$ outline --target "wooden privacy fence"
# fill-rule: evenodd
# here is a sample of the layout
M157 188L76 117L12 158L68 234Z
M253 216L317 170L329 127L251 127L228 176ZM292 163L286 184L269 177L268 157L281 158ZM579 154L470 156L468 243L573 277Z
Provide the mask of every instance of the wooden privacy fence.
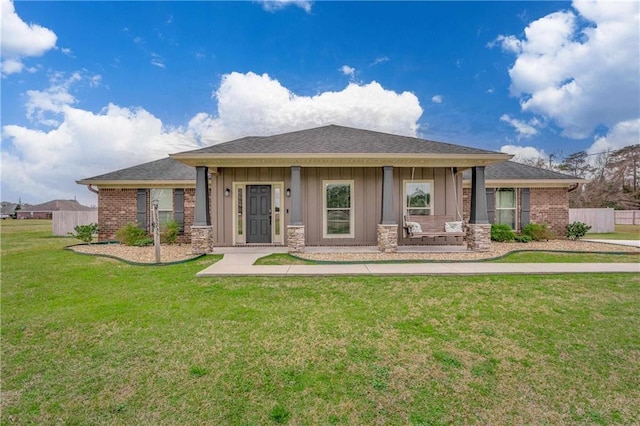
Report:
M619 210L615 212L615 225L640 225L640 210Z
M614 210L610 208L582 208L578 209L569 209L569 223L578 222L584 223L592 227L589 232L594 233L607 233L615 231Z
M52 227L54 236L67 236L69 232L73 232L75 227L79 225L86 225L98 222L98 210L93 210L91 211L53 211L53 222Z

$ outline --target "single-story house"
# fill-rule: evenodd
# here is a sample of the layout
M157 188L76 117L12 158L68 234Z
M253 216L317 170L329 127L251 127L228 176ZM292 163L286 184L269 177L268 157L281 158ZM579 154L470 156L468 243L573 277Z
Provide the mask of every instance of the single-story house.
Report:
M52 219L54 211L92 211L96 209L94 208L82 205L76 200L52 200L41 204L26 206L17 211L17 219Z
M195 252L210 252L217 246L275 245L288 246L291 252L302 252L306 246L377 246L383 251L395 251L397 246L428 242L447 243L461 230L454 225L452 234L445 234L445 223L465 221L464 237L472 250L486 250L490 242L490 221L512 219L514 229L536 218L554 220L552 227L564 226L568 220L568 190L582 181L576 178L510 162L511 155L463 146L334 125L317 128L264 137L246 137L196 150L173 154L166 158L78 181L98 194L100 240L112 239L118 229L128 223L135 223L149 231L152 201L157 200L161 222L172 217L182 225L181 241L191 243ZM561 204L564 213L545 216L539 212ZM507 193L512 195L516 211L506 212ZM430 229L415 232L413 220Z
M496 223L507 224L514 230L518 231L530 223L546 224L558 235L563 236L569 220L569 204L568 193L578 188L580 184L587 182L579 178L550 170L510 161L488 165L485 170L485 184L486 190L488 218L490 224ZM463 173L463 217L468 218L470 209L471 183L471 171L466 169Z

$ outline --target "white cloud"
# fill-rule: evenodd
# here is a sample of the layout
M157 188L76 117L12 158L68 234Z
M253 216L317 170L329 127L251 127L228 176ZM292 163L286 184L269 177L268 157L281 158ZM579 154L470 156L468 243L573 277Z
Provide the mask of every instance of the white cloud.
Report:
M14 4L9 0L0 0L1 28L0 49L2 60L2 74L5 75L21 72L23 69L22 58L40 56L56 46L57 36L52 31L37 24L27 24L19 17L15 11Z
M2 174L3 192L39 202L54 198L71 198L75 196L86 204L96 203L95 199L89 191L75 184L76 180L93 176L166 156L170 153L198 148L204 144L211 144L250 135L268 135L331 124L336 124L413 136L417 134L417 121L423 113L417 97L410 92L398 93L385 89L375 82L364 85L350 84L340 92L324 92L312 97L297 96L268 75L232 73L225 75L215 95L219 104L216 116L203 112L193 117L187 125L177 128L169 128L150 112L141 108L126 108L112 104L97 113L76 108L76 98L71 93L74 84L90 84L95 77L76 73L69 77L55 76L49 88L40 91L34 90L29 92L26 106L33 119L53 127L45 131L16 125L3 125Z
M616 124L607 135L596 138L593 144L588 148L587 153L594 154L623 148L623 147L640 143L640 119L635 119L622 122Z
M503 114L500 118L500 120L509 124L514 127L518 134L518 139L530 137L536 135L539 131L533 126L540 125L540 121L536 119L532 119L529 124L521 120L513 118L506 114Z
M380 56L382 57L378 57L369 65L373 66L386 62L387 62L391 59L385 56Z
M438 104L443 102L443 96L441 95L434 95L431 100L432 100L433 103L438 103Z
M534 147L528 146L509 145L505 145L500 148L500 152L514 155L512 160L520 163L529 164L538 164L547 161L549 157L545 152Z
M257 0L257 2L262 4L263 8L267 11L272 12L283 9L288 6L293 5L298 7L304 10L308 13L310 13L314 2L313 0Z
M165 67L164 61L160 55L153 53L151 53L151 64L157 67L162 68L164 69Z
M217 117L206 114L198 114L189 124L189 128L197 128L203 139L207 144L249 135L268 135L331 124L344 125L405 135L415 136L418 128L417 122L423 111L416 96L409 92L398 93L385 89L377 82L360 85L351 82L344 90L337 92L326 92L313 96L297 96L267 74L260 75L250 72L245 74L234 72L224 76L219 88L215 93L218 103Z
M619 123L640 117L638 94L640 90L640 62L638 58L638 48L640 44L640 2L574 1L572 10L552 13L531 23L524 31L524 39L519 39L514 36L499 36L492 45L499 44L504 50L517 54L515 62L509 71L512 95L520 97L521 110L550 118L562 128L564 136L578 139L587 137L599 126L614 127Z
M354 78L356 69L347 65L343 65L339 70L345 75Z

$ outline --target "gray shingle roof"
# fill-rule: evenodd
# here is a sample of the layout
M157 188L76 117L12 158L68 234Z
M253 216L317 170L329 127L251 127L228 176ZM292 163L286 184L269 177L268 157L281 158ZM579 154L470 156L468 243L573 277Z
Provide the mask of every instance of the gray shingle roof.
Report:
M95 209L81 204L75 200L54 200L43 203L22 208L19 212L38 212L61 211L90 211Z
M280 153L295 154L356 154L371 153L440 154L495 154L495 152L446 143L430 141L416 138L334 125L329 125L322 127L263 137L247 137L179 154L244 154L248 153L257 154L276 154Z
M485 169L485 179L488 180L571 180L575 181L581 179L576 177L553 171L511 161L489 164ZM466 180L471 180L471 170L465 170L462 177Z
M175 180L188 181L195 181L196 177L196 172L194 167L186 165L171 158L163 158L163 159L152 161L127 168L85 179L77 182L80 183L87 181L171 181Z

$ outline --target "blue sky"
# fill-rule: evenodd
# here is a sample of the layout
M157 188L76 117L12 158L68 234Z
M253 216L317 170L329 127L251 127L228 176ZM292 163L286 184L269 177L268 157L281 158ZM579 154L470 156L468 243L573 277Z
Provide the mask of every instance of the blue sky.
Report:
M86 204L96 204L94 195L74 181L178 152L247 135L271 134L334 123L513 153L520 158L561 157L583 149L593 153L640 142L639 11L638 2L327 2L323 1L235 2L34 2L2 0L2 200L37 203L54 198L76 198Z

